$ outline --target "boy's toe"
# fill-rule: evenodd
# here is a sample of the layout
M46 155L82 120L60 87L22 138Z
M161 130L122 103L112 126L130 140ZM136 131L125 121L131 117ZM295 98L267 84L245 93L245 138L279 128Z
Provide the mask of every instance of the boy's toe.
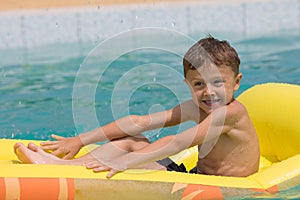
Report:
M15 142L14 149L15 154L17 151L23 144L19 142L17 142L16 144Z
M28 145L28 148L33 151L36 152L39 150L39 147L33 143L31 141Z

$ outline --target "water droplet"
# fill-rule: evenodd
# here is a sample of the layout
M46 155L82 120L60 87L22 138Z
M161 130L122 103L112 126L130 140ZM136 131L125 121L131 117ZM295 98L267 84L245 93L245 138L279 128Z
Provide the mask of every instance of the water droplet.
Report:
M137 14L135 17L136 21L138 18Z
M97 9L100 9L100 5L99 6L98 4Z
M19 101L18 104L21 105L22 103L22 101Z
M124 20L122 18L121 21L120 21L122 25L124 22Z
M156 138L159 138L160 137L160 133L159 132L156 134Z
M175 27L176 24L174 23L176 22L172 22L171 25L173 27Z
M156 82L156 77L153 77L153 82Z
M59 22L56 22L56 26L57 28L59 24L57 23Z

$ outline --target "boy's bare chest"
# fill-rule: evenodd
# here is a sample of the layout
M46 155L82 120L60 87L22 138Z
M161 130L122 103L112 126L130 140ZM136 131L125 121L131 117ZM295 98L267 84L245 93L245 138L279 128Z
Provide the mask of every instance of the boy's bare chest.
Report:
M232 152L236 151L239 145L238 144L238 143L231 139L228 135L224 134L223 134L219 136L219 137L202 144L203 145L199 145L198 148L199 155L203 155L198 157L201 159L204 159L208 157L208 158L213 159L218 159L222 157L223 158L229 156L229 154L232 154Z

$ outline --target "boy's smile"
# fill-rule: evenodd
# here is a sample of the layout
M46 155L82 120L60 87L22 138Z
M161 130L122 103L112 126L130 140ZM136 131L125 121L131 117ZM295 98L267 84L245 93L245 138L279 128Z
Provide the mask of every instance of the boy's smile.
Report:
M230 68L225 66L226 67L201 67L194 70L188 70L187 72L185 81L188 84L192 94L194 103L200 108L204 110L206 113L210 113L215 109L219 107L223 106L229 103L233 100L233 93L239 88L241 77L242 79L242 74L238 74L235 78L233 71Z

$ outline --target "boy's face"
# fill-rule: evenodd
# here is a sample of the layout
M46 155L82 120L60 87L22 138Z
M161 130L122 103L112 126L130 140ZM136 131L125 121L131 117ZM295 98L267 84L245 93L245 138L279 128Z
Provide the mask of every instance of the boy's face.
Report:
M201 67L194 70L189 70L187 71L185 80L189 87L193 96L193 100L196 105L207 113L211 113L215 109L221 106L227 105L229 103L233 100L233 96L234 92L238 89L240 85L240 81L242 77L242 73L235 76L233 71L228 67L218 67L215 66L211 67Z

